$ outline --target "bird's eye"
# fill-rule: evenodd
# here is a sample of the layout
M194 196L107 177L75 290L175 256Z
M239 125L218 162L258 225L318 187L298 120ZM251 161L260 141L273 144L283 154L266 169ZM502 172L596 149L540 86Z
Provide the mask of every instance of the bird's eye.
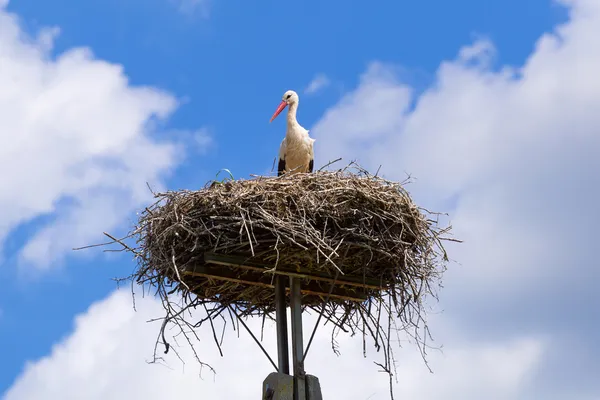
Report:
M286 98L289 99L291 96L291 94L288 94Z

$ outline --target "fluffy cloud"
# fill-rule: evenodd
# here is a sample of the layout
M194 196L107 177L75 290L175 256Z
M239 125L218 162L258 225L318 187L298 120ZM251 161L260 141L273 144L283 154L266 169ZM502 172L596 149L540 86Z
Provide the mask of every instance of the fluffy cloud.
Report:
M337 158L356 159L374 171L382 164L382 173L391 178L403 180L406 171L418 179L410 188L420 203L429 208L451 212L455 235L465 240L465 244L449 246L451 256L461 263L448 272L443 297L444 309L459 321L466 334L478 340L484 337L505 338L532 331L556 342L543 367L538 371L534 398L582 398L589 393L600 394L600 388L593 378L600 366L584 349L600 332L597 310L590 303L599 274L592 240L600 215L600 196L598 172L600 168L600 81L596 78L600 67L600 3L586 0L568 1L571 20L539 38L533 52L521 67L495 65L496 50L489 41L479 41L460 50L457 59L442 63L437 72L435 83L423 93L416 94L409 84L400 80L391 65L373 63L363 75L357 88L343 97L310 131L317 139L316 154L323 161ZM569 378L555 377L564 365L569 365Z
M121 290L114 293L106 299L91 306L86 313L76 318L74 332L55 347L47 357L28 364L13 386L4 394L4 400L45 399L158 399L197 396L204 398L259 398L262 380L272 371L272 367L245 331L240 332L238 339L231 330L225 337L223 346L224 358L219 357L208 326L200 329L202 340L198 345L199 356L216 367L216 376L206 369L201 371L185 345L177 349L187 363L183 366L172 352L166 356L165 364L148 364L160 323L149 324L145 321L162 315L162 305L152 298L137 299L137 312L133 312L129 290ZM455 342L451 351L432 353L430 360L435 368L440 367L434 376L429 373L417 352L407 347L398 361L398 377L400 384L394 386L399 399L417 397L427 400L446 398L473 400L483 399L513 399L539 361L545 345L537 339L525 338L516 341L472 346L465 342ZM363 360L360 338L339 337L342 354L339 358L333 355L327 335L316 335L307 362L307 370L319 377L325 398L388 399L387 376L379 373L371 361L373 353ZM266 323L264 342L267 351L275 356L274 325ZM249 321L250 329L259 334L261 320ZM305 317L306 330L311 328L317 316ZM361 383L348 386L348 381ZM441 320L440 330L446 326Z
M55 28L42 30L36 37L27 36L16 16L0 8L0 167L3 171L0 181L0 246L11 230L22 224L41 217L50 222L37 231L20 252L21 261L42 269L52 267L70 249L99 239L98 234L104 230L112 230L128 215L150 197L146 182L159 186L161 180L171 169L180 153L177 144L159 141L153 137L160 132L163 121L176 109L177 101L169 94L154 88L130 85L122 67L95 58L88 48L75 48L55 56L51 54L53 38L59 33Z
M329 85L330 81L328 77L324 74L321 73L316 75L306 88L304 92L307 94L313 94L323 89Z

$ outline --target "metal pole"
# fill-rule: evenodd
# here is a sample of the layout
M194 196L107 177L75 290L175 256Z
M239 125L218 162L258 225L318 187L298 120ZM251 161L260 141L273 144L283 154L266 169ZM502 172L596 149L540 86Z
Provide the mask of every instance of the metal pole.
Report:
M276 276L275 279L276 326L277 334L277 338L278 360L279 372L285 374L289 374L289 361L288 338L287 325L286 302L286 297L284 276Z
M294 400L306 400L305 386L305 375L303 357L303 343L301 305L301 281L296 278L290 277L290 304L292 324L292 354L294 377Z

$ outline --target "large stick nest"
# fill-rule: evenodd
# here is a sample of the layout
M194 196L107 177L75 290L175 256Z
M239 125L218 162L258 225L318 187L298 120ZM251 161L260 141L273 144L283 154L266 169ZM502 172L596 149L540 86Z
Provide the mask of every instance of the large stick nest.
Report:
M440 277L446 258L435 222L413 203L407 191L399 184L368 175L340 171L290 175L278 178L264 177L248 180L213 182L206 188L196 191L174 191L158 194L159 201L145 211L139 220L142 265L138 273L139 280L165 278L176 283L178 291L191 292L203 299L228 305L236 304L252 310L269 312L274 309L274 290L268 285L273 279L260 279L257 286L244 282L256 282L257 272L262 265L259 277L276 273L296 272L303 276L316 275L320 278L303 297L303 305L316 306L328 301L341 306L348 312L359 307L357 300L389 294L394 304L402 307L429 292L432 280ZM207 274L229 270L223 263L235 265L241 261L253 267L225 274L227 280L215 279ZM343 283L352 278L352 286L330 294L332 282ZM216 258L220 265L216 269L202 266Z
M361 333L372 338L377 349L386 341L389 349L391 319L400 320L400 326L394 322L395 328L408 331L411 327L422 345L424 338L417 333L424 322L423 298L434 294L448 259L440 241L450 228L439 229L436 214L418 207L401 184L376 177L355 165L342 170L218 182L214 181L198 191L172 191L156 194L157 201L143 212L133 233L137 238L137 247L124 247L136 254L139 265L133 276L138 283L156 287L167 309L162 331L163 335L166 323L182 319L183 309L203 305L210 321L227 309L243 315L273 316L274 306L273 278L278 274L303 276L303 305L321 312L326 323L333 323L335 329ZM177 291L184 304L174 309L167 297ZM388 350L384 368L389 371L391 360ZM384 327L382 312L389 317L388 326ZM186 321L187 328L199 326Z

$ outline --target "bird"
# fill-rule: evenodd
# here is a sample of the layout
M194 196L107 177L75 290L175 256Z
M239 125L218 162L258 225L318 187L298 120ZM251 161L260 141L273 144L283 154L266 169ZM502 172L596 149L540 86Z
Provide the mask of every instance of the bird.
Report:
M284 93L281 102L277 108L270 121L271 122L288 106L287 121L287 127L286 134L280 145L278 167L278 176L288 173L312 173L314 166L314 157L313 144L316 140L309 136L309 131L302 127L298 122L296 117L299 101L299 96L294 90L289 90Z

